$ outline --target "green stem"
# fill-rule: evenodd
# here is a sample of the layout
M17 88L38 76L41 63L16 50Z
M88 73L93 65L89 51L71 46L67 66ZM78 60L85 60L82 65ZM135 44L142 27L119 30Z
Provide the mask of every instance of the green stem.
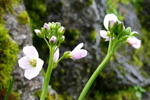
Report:
M47 94L47 90L49 83L51 75L53 68L53 62L54 52L54 48L53 50L52 46L50 46L50 55L48 68L45 76L44 81L42 92L40 100L45 100L46 94Z
M109 52L106 56L102 62L97 68L88 81L86 85L82 91L78 99L78 100L82 100L86 97L85 96L87 93L92 84L97 77L100 73L104 67L111 57L113 53Z
M42 71L41 69L43 76L44 78L45 76L45 72L43 68L42 67Z
M12 88L13 83L13 79L11 77L10 82L10 84L8 89L7 92L7 93L4 100L7 100L9 96L10 92Z

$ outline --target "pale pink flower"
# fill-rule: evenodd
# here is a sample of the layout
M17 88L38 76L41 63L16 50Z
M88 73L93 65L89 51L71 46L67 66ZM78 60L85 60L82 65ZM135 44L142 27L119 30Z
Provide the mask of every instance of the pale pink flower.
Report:
M46 23L45 22L43 27L48 30L49 29L50 29L49 25Z
M84 44L83 43L79 43L81 44L78 44L70 54L72 56L72 60L73 58L74 60L84 58L86 55L87 57L87 50L83 49L80 48L82 48Z
M41 33L41 30L37 29L34 30L36 34L37 35Z
M141 46L141 40L140 40L135 37L129 37L127 40L127 41L130 45L136 49L139 49Z
M49 42L51 42L55 43L56 41L56 37L54 36L52 36Z
M59 58L59 48L56 47L55 50L57 48L56 52L54 54L54 58L53 58L55 63L56 62L57 62Z
M40 59L37 51L34 46L27 46L23 48L23 53L24 51L25 56L19 59L18 62L20 67L25 70L24 76L28 79L30 80L31 79L37 76L40 72L44 63L45 62L41 59Z
M108 31L102 30L101 29L100 34L101 37L107 39L104 41L109 41L110 39L109 34L106 32Z
M110 21L110 25L113 26L116 21L118 21L118 19L116 15L112 14L107 14L104 19L104 25L107 30L108 30L109 23Z

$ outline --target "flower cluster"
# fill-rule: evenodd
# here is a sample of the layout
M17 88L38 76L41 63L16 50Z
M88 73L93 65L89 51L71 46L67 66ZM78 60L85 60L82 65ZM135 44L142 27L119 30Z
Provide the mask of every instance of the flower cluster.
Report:
M104 19L104 25L107 30L108 31L102 30L100 31L100 35L101 37L107 39L104 41L117 41L115 45L117 45L122 42L124 42L130 45L136 49L139 49L141 46L141 40L140 40L135 37L138 33L135 31L131 32L131 28L130 27L126 28L124 27L123 22L120 22L117 17L113 14L107 14Z
M87 56L87 51L84 49L80 49L82 48L84 44L82 43L81 43L75 47L76 48L72 51L69 51L65 52L63 56L59 59L59 48L62 42L64 41L65 37L64 35L65 29L59 22L54 23L53 21L52 23L48 22L50 23L45 23L41 30L37 29L34 30L37 36L44 39L46 42L49 48L52 53L53 57L53 62L49 62L49 63L53 63L54 66L52 67L54 68L56 67L58 62L62 59L68 58L72 58L74 60L83 58ZM25 57L22 57L18 62L20 67L24 69L25 71L25 77L30 80L31 79L38 75L42 68L44 62L39 57L37 50L32 46L27 46L23 48L23 52L25 53Z

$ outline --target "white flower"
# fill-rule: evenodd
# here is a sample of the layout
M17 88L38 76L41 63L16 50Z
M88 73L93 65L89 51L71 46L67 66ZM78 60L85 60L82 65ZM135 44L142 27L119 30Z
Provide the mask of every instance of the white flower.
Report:
M40 72L44 63L44 61L40 59L37 51L34 46L27 46L23 48L23 53L24 51L25 56L18 60L19 66L23 69L25 70L24 76L28 79L30 80L31 79L37 76Z
M106 30L102 30L101 29L100 34L101 37L107 39L104 41L109 41L110 39L108 32L104 31Z
M107 14L104 19L104 25L107 30L108 30L109 23L110 21L110 25L113 26L116 21L118 21L118 19L116 15L112 14Z
M57 62L59 58L59 47L54 54L54 59L53 57L55 63L56 62ZM57 48L56 46L55 50Z
M136 49L139 49L141 46L141 40L140 40L135 37L129 37L127 40L127 41L130 45Z
M80 49L82 48L84 44L83 43L79 43L81 44L78 44L70 54L72 57L72 59L77 60L75 59L80 59L86 56L87 56L87 50L84 49Z

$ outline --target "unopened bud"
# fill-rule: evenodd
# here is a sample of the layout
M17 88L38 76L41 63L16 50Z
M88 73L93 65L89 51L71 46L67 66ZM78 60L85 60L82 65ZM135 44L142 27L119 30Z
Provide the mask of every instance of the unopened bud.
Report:
M116 31L119 35L122 31L123 33L124 27L124 26L122 22L118 22L117 29Z
M56 37L54 36L53 35L49 41L51 44L51 42L55 43L56 41Z
M73 56L70 55L71 51L66 51L66 53L65 51L63 55L64 59L67 58L71 58Z
M115 24L114 22L112 26L111 22L109 22L109 26L108 27L110 32L112 33L116 32L116 28L118 25L118 21L115 22Z
M132 36L137 36L138 34L138 32L134 31L129 34Z
M50 29L49 25L46 23L45 22L43 27L48 30Z
M58 34L59 34L63 35L65 31L65 29L62 25L58 30Z
M56 29L59 29L61 27L61 23L60 22L56 22Z
M33 30L35 31L36 35L40 37L41 38L43 38L44 37L41 31L42 30L37 29Z
M129 26L127 29L126 27L124 34L126 35L130 35L131 31L131 28Z
M65 40L65 36L62 36L60 39L60 43L61 43Z

